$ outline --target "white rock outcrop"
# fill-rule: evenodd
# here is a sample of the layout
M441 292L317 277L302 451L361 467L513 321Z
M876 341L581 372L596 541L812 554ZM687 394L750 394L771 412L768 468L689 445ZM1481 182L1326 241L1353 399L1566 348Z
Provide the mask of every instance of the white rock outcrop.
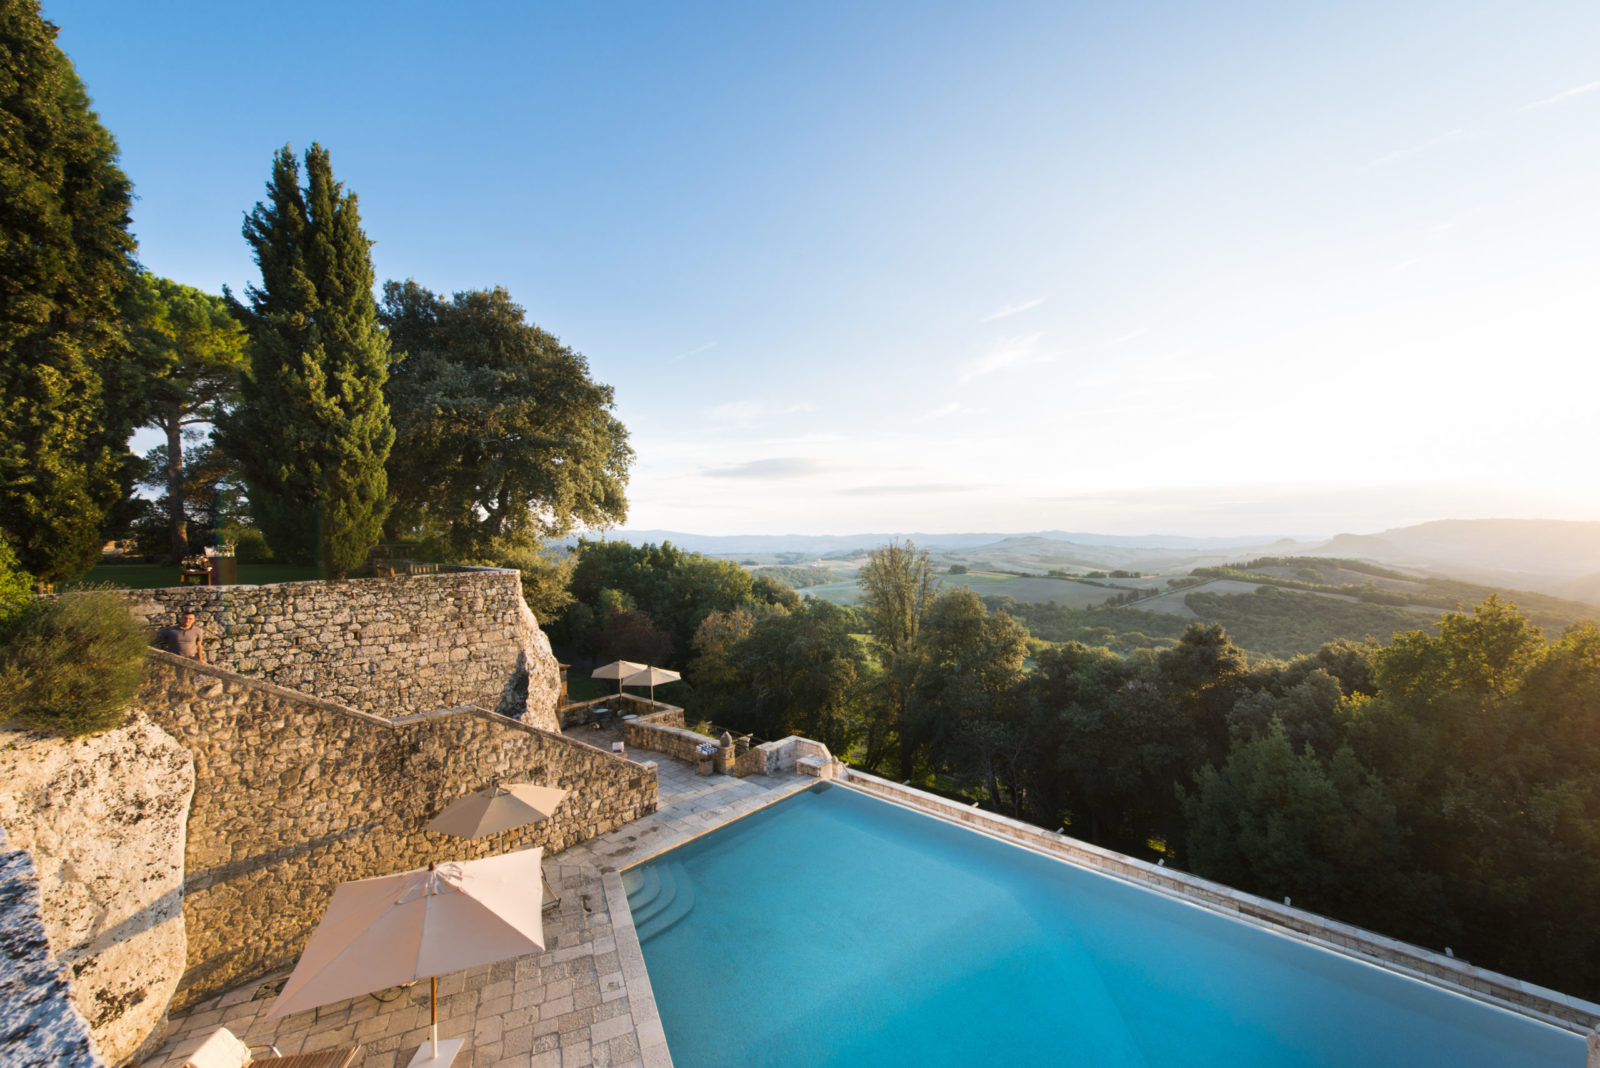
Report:
M54 957L69 975L73 1002L88 1021L98 1054L112 1065L126 1062L160 1034L169 1000L185 968L186 942L182 909L186 823L196 775L190 753L170 735L142 716L122 728L71 742L17 731L0 731L0 820L13 848L27 849L37 872L43 921Z

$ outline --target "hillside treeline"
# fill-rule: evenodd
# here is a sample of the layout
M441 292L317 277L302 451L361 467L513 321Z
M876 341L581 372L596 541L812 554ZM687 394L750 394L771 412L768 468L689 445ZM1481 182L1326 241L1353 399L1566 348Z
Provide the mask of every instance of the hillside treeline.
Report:
M816 738L860 768L915 782L1131 855L1151 857L1225 883L1461 957L1475 963L1590 998L1600 991L1600 743L1600 631L1581 623L1550 640L1515 607L1496 598L1441 618L1434 633L1412 628L1388 643L1339 641L1291 658L1249 658L1219 624L1190 622L1161 648L1114 649L1078 639L1042 646L1018 618L962 587L939 592L925 555L896 544L873 552L862 569L863 603L855 608L763 595L738 567L670 549L604 543L583 548L584 589L618 613L654 611L689 684L673 696L697 718L772 739L793 733ZM1237 598L1263 607L1301 599L1283 591ZM1144 614L1152 628L1182 626L1174 617Z

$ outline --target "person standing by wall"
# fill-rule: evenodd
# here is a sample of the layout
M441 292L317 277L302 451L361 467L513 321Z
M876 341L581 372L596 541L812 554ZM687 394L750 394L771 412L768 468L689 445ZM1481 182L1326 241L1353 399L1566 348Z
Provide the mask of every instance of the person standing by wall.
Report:
M162 628L157 635L157 639L162 648L177 655L205 662L203 643L204 633L202 628L197 624L194 612L186 608L180 616L180 625Z

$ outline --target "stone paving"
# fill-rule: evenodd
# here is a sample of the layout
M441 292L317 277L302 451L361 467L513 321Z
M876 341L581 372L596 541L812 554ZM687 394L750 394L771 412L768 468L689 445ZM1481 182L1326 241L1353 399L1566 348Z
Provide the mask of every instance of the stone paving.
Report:
M671 1060L619 875L621 869L816 783L816 778L794 775L740 779L719 775L700 777L686 762L658 759L659 811L548 859L544 868L562 903L545 917L546 951L439 978L439 1037L470 1039L456 1064L488 1068L584 1068L591 1066L670 1068ZM354 1068L404 1068L429 1034L429 987L426 981L275 1020L264 1018L287 971L255 980L172 1019L168 1040L145 1068L179 1068L186 1053L219 1026L225 1026L252 1046L275 1045L283 1055L360 1043ZM584 727L567 733L609 750L609 732ZM632 759L649 760L659 755L634 751Z

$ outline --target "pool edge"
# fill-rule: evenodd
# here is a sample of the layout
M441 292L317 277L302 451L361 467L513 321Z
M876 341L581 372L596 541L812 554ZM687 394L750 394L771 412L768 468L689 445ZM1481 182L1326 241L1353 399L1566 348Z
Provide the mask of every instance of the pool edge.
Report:
M833 782L887 802L1096 873L1101 874L1284 936L1393 972L1584 1037L1600 1029L1600 1005L1492 971L1358 927L1260 897L1187 873L1153 864L991 812L959 804L933 794L852 769Z

